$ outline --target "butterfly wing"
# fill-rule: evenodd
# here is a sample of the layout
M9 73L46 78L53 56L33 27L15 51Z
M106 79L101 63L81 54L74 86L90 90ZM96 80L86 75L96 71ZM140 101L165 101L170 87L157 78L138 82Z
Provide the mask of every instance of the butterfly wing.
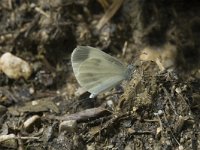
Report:
M92 47L86 46L78 46L73 52L71 58L73 70L76 78L81 86L91 93L92 93L93 96L105 91L113 87L123 80L125 77L126 68L120 61L98 49Z
M113 61L108 61L107 59L101 58L91 58L93 59L89 59L83 62L79 67L77 78L78 81L80 85L95 96L96 95L110 89L118 84L123 80L125 79L125 76L126 68L121 66L116 65Z
M123 69L124 66L120 61L113 57L100 50L99 49L88 46L77 46L79 47L75 48L71 56L72 67L75 75L77 77L78 72L79 68L79 67L84 61L88 59L95 58L103 57L103 58L111 61L114 60L116 64L117 65L122 66Z

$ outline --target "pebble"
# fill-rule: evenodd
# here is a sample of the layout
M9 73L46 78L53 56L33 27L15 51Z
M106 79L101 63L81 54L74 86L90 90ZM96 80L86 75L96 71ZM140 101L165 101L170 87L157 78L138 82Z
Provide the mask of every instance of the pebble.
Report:
M13 134L9 134L7 135L0 135L0 145L6 148L18 149L17 148L17 143L16 136Z
M59 128L59 132L66 131L70 132L74 132L76 130L77 126L77 121L75 120L67 120L69 121L64 121L60 123Z
M0 70L8 76L9 78L14 79L18 79L22 77L26 79L28 79L32 73L32 69L31 65L27 62L18 57L17 57L12 54L8 52L7 52L3 54L0 59Z

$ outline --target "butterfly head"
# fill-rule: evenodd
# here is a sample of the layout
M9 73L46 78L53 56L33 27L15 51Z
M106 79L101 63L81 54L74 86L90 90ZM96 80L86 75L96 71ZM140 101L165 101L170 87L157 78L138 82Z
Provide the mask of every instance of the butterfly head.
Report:
M130 80L135 69L135 66L133 64L129 64L131 65L128 65L125 75L125 79L128 80Z

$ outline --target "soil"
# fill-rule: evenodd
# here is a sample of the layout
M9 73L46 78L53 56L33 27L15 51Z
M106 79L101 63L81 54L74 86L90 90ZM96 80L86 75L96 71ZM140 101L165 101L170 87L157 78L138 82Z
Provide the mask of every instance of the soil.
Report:
M200 61L200 2L195 0L188 2L170 0L166 1L146 0L81 0L77 1L53 0L2 0L0 4L0 55L9 52L31 64L34 71L28 79L10 79L1 71L0 76L0 149L37 150L47 149L72 150L91 150L95 149L130 150L150 149L155 150L163 149L167 150L200 149L200 126L199 122L200 104L200 71L199 67ZM98 48L111 55L116 57L126 64L133 64L134 68L131 79L123 82L121 86L101 94L95 98L89 99L89 93L82 90L74 75L71 64L71 54L78 45L90 46ZM161 70L154 61L141 61L139 56L142 50L147 47L152 47L156 49L162 48L168 42L176 47L176 56L172 71L165 69Z

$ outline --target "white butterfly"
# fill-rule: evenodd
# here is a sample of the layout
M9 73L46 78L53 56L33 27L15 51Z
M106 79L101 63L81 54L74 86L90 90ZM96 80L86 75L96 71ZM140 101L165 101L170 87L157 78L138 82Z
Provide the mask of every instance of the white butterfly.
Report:
M104 92L112 88L121 82L122 80L127 79L130 77L130 71L132 70L132 66L128 68L115 58L111 56L96 48L91 47L87 46L77 46L79 47L75 48L71 56L72 67L76 78L81 86L89 92L91 93L90 98L93 98L100 93Z

